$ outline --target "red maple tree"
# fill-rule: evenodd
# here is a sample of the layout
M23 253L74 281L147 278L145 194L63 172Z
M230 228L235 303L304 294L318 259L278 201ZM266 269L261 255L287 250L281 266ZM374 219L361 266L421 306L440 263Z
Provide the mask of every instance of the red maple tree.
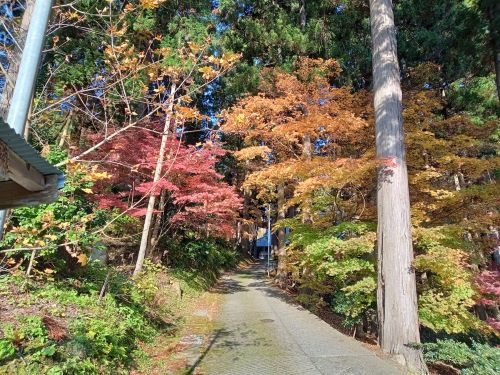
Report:
M165 152L161 178L157 183L153 183L153 172L156 166L161 135L159 123L152 122L123 133L106 143L90 156L86 161L99 163L102 169L108 173L110 178L94 186L94 196L101 208L118 208L137 218L146 214L147 197L151 195L159 196L164 189L176 213L167 218L174 228L188 228L204 235L229 238L234 235L235 225L242 202L234 188L222 180L223 176L216 171L216 164L221 156L227 153L221 146L211 142L195 145L187 145L174 134L170 134ZM98 136L90 136L93 142L99 141Z
M488 270L484 270L481 274L477 276L476 280L478 288L481 293L483 297L479 301L480 304L491 307L500 306L500 272L495 266L495 269ZM489 317L486 319L486 323L496 330L500 330L500 319L497 317Z

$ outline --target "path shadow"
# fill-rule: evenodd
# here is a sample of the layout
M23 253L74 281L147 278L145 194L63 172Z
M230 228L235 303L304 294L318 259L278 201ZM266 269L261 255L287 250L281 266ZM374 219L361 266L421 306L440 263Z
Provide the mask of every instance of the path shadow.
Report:
M263 266L259 263L254 263L247 268L239 270L233 273L230 273L222 277L220 281L213 287L211 291L215 293L224 294L233 294L243 292L250 290L240 281L236 280L232 278L233 275L237 275L239 279L253 279L259 276L257 274L258 272L265 272L265 267L263 271L261 269Z
M248 291L248 289L239 282L235 280L231 279L225 279L217 284L211 291L214 293L223 294L235 294L235 293Z
M201 363L213 346L216 341L220 336L224 334L225 331L221 329L217 329L219 330L216 330L214 336L213 334L207 346L200 355L197 359L185 373L186 375L190 375L193 374L196 369Z
M253 267L251 271L254 278L259 280L249 284L248 285L249 288L255 288L260 291L264 292L267 296L271 298L278 299L300 310L308 310L305 308L296 301L295 296L289 294L285 291L274 284L272 280L267 277L266 271L265 264L260 264Z
M230 331L223 329L217 329L211 337L206 347L196 359L196 360L183 374L189 375L194 374L196 370L200 367L208 354L215 346L219 349L224 348L231 350L238 347L252 347L256 348L261 347L272 347L272 343L262 339L261 337L254 337L258 334L256 331L245 327L240 328L235 328L234 330ZM235 356L234 360L237 361L239 358Z

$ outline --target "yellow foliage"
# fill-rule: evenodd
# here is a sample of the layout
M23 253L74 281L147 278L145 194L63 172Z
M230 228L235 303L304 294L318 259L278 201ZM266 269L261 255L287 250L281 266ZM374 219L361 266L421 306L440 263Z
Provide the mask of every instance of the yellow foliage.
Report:
M82 253L76 256L78 262L81 266L85 266L88 262L88 257L84 254Z
M175 116L178 120L182 122L183 121L197 119L202 119L203 117L199 112L199 111L194 108L180 105L176 105L178 106L175 106Z
M215 70L210 66L205 66L198 69L199 72L202 73L202 77L206 80L210 80L214 78L218 75L218 72Z
M243 149L239 151L236 151L234 154L237 159L241 161L251 160L255 159L259 157L263 159L264 160L268 160L271 150L269 147L265 146L251 146Z
M150 10L159 8L162 4L166 2L166 0L140 0L139 2L141 7L145 9L149 9Z

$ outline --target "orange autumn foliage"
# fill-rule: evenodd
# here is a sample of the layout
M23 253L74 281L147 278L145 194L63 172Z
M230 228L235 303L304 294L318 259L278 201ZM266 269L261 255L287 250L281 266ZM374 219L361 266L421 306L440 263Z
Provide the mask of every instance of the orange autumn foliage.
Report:
M375 160L374 120L371 94L365 91L354 92L348 87L337 87L332 84L342 72L335 62L303 58L298 61L294 72L285 72L278 69L263 69L259 94L243 99L224 113L224 131L240 138L244 146L234 154L244 172L241 189L254 192L255 204L278 200L278 186L285 186L285 207L294 207L294 221L307 223L314 228L323 229L348 221L376 222L376 169L391 160ZM464 114L448 112L439 86L424 85L439 78L439 67L432 63L411 69L404 81L403 110L413 223L416 234L426 230L426 236L439 238L443 245L428 248L420 237L415 237L416 263L417 271L432 274L429 285L419 285L422 301L423 323L438 329L432 321L442 314L429 296L438 294L447 310L458 312L442 318L461 321L453 329L458 332L466 327L463 322L474 318L467 311L479 298L470 282L461 289L457 286L445 291L444 286L456 283L447 273L436 273L435 264L446 262L460 254L460 263L453 262L467 280L472 280L472 268L486 265L494 241L490 229L500 226L500 217L496 204L500 193L494 171L500 169L500 159L494 137L498 124L493 121L477 126Z

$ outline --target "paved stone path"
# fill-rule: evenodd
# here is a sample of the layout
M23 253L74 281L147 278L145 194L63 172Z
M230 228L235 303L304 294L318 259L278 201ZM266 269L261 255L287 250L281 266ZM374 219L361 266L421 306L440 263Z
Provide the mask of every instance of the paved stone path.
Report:
M341 375L345 374L394 375L401 375L405 373L392 362L382 359L353 339L342 334L314 315L303 308L290 302L284 294L266 281L263 267L254 266L230 276L226 276L221 285L221 292L225 294L221 313L215 324L216 329L207 346L191 370L209 375L237 375L241 374L262 375L272 374L283 375L309 375L324 374Z

